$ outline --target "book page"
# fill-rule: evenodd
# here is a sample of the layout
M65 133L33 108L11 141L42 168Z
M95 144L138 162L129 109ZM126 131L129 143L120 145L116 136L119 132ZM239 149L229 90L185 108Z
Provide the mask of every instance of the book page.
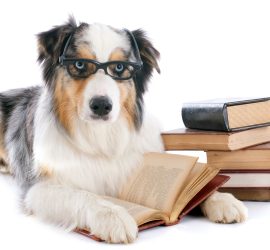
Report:
M192 198L209 182L218 174L219 170L220 169L213 168L206 164L197 163L193 169L185 185L185 187L177 199L174 206L170 217L170 221L172 222L176 220L181 212Z
M165 153L150 153L145 155L143 165L123 189L119 197L124 200L139 204L151 208L162 211L168 215L170 214L173 206L185 182L187 177L195 164L198 158L196 157L185 156Z
M103 198L113 203L114 204L125 208L132 217L133 217L137 224L139 226L146 223L150 221L158 220L162 220L166 222L166 223L169 222L169 218L163 213L157 210L145 207L141 205L122 200L116 198L105 196Z

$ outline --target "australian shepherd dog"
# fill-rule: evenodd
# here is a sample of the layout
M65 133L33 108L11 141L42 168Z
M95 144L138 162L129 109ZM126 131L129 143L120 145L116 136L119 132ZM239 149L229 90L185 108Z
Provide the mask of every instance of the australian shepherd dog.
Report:
M25 211L47 221L72 230L76 228L88 228L91 232L105 241L117 243L135 241L138 229L134 220L124 208L115 205L103 199L103 195L116 196L123 185L129 179L145 152L160 152L164 150L157 121L144 111L143 95L147 89L147 83L154 70L160 71L158 66L159 52L155 49L142 29L131 31L124 29L116 29L106 25L81 23L77 25L72 17L67 23L38 34L38 60L42 67L44 85L30 88L9 90L0 94L0 155L19 184L22 190L22 200ZM231 195L216 192L201 205L203 213L212 221L225 223L240 222L246 219L247 213L245 206Z

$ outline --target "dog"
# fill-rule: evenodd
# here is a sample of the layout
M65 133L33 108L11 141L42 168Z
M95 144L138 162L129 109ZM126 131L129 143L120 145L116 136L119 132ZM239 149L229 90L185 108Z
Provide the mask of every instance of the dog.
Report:
M158 63L159 53L153 46L143 30L139 29L134 31L116 29L106 25L81 23L77 25L73 17L64 24L53 28L37 35L38 45L38 60L42 67L44 85L29 88L10 90L0 94L0 156L16 179L22 190L22 201L25 211L46 221L72 230L76 228L87 228L94 234L106 242L121 243L133 242L137 238L138 228L134 220L124 208L115 205L103 199L103 195L116 196L123 185L129 178L146 152L163 152L164 150L158 123L151 115L144 111L143 95L147 89L147 84L154 70L160 72ZM247 218L247 208L230 194L216 192L201 205L203 213L212 221L225 223L242 222Z

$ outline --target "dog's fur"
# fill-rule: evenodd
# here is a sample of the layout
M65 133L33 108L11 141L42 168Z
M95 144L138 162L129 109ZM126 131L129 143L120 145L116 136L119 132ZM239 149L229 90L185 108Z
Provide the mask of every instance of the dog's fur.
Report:
M126 60L135 61L134 49L127 33L105 25L81 23L78 27L72 18L66 24L54 28L38 35L39 61L43 67L44 86L12 90L0 94L0 156L10 166L10 170L23 189L23 203L26 210L47 221L72 229L78 227L90 229L95 235L108 242L133 242L137 235L137 225L126 210L102 199L102 195L115 196L141 160L143 153L152 151L161 152L163 148L158 123L143 111L143 95L147 88L147 82L151 76L153 69L159 70L158 63L159 53L141 30L136 30L132 32L137 41L144 68L131 80L117 81L100 71L85 79L73 79L57 61L69 36L73 34L67 53L68 57L87 58L103 62L114 60ZM242 203L229 194L214 193L202 206L203 212L213 221L228 223L244 221L248 213ZM113 107L106 120L92 118L88 102L95 96L108 96L112 101Z

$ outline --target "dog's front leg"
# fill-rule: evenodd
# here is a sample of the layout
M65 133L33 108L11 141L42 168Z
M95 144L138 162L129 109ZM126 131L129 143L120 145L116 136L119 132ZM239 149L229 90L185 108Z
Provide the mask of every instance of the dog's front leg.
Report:
M202 211L206 217L208 217L211 221L219 223L229 223L242 222L246 220L248 215L248 213L247 209L243 203L235 198L232 194L216 192L213 194L201 204L201 207Z
M138 229L135 221L124 208L115 205L107 201L96 195L86 191L47 182L40 182L31 187L27 193L24 200L24 204L27 212L32 213L45 220L65 227L71 230L75 229L76 227L89 229L94 234L107 242L120 243L128 243L134 241L137 235Z

